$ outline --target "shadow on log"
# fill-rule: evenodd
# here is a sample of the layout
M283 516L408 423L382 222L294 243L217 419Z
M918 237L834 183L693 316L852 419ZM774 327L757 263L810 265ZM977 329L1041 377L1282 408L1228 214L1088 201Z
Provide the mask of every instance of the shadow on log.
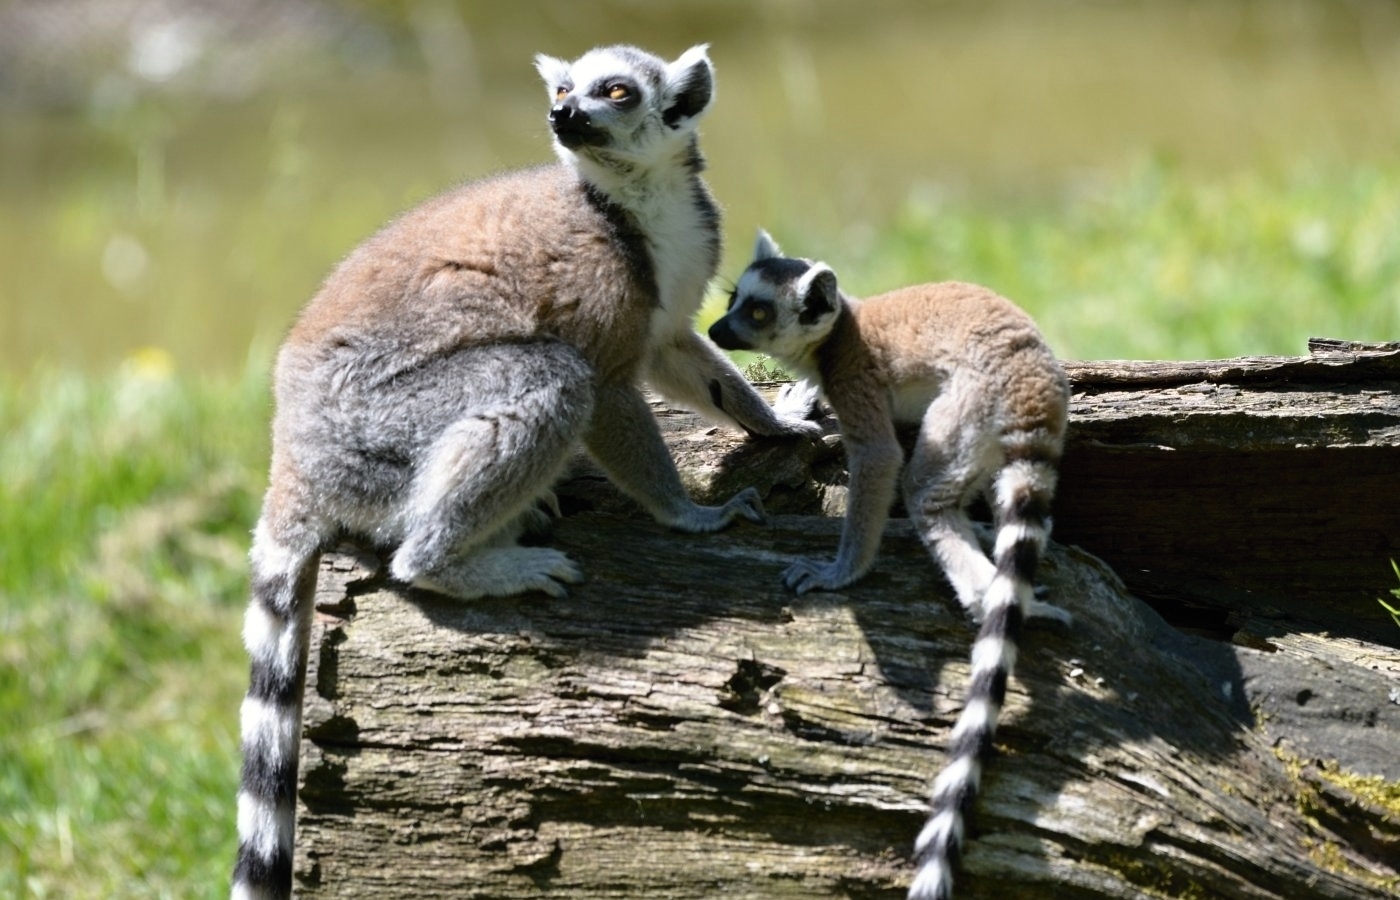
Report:
M892 520L875 571L851 590L796 598L780 590L778 575L790 557L834 551L843 489L838 442L745 442L674 411L658 409L679 462L697 496L723 496L748 483L765 490L773 521L709 536L677 536L641 518L585 464L563 485L555 543L584 564L590 579L563 601L536 596L464 604L405 590L383 577L381 560L356 552L329 556L323 565L306 726L297 867L299 896L348 898L903 897L909 852L963 692L973 631L906 521ZM1288 531L1298 524L1284 477L1291 454L1316 454L1303 473L1376 453L1368 494L1339 483L1299 501L1328 522L1350 522L1326 497L1373 506L1337 540L1389 572L1385 554L1398 556L1394 481L1373 474L1400 471L1397 354L1336 349L1320 360L1069 366L1077 388L1055 534L1096 552L1152 590L1165 613L1195 616L1188 634L1139 601L1102 559L1066 542L1051 546L1040 579L1077 624L1028 631L957 886L959 898L1382 898L1400 890L1400 632L1375 602L1391 583L1321 566L1312 580ZM1271 497L1248 514L1213 497L1243 436L1252 464L1234 468ZM1212 453L1222 461L1207 484L1188 479ZM1283 546L1288 576L1258 562ZM1189 539L1213 551L1200 560L1172 556L1191 546ZM1301 382L1313 363L1335 378Z

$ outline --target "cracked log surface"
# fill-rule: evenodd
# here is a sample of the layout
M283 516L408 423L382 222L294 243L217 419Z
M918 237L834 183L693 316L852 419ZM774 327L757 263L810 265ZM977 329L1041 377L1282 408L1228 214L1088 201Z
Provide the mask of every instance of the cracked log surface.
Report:
M766 493L773 521L709 536L677 536L643 519L583 465L559 492L566 512L551 540L583 563L590 579L561 601L538 596L462 603L404 590L383 577L381 560L361 552L328 556L322 569L303 755L297 874L300 897L903 897L910 845L961 699L972 631L906 521L892 520L874 573L846 592L790 597L777 582L790 556L833 552L841 507L840 455L835 443L745 442L678 412L658 409L696 495L717 497L752 482ZM1253 464L1272 465L1295 452L1377 450L1395 467L1400 420L1394 367L1381 380L1304 382L1195 371L1184 381L1106 379L1100 363L1074 367L1076 397L1054 544L1040 580L1076 617L1076 627L1028 630L958 885L960 898L1382 898L1400 893L1400 636L1392 622L1354 621L1361 608L1340 589L1294 580L1311 601L1289 609L1225 553L1184 580L1158 574L1156 605L1224 641L1182 632L1133 595L1105 563L1066 539L1065 504L1078 511L1083 546L1095 532L1095 508L1131 529L1139 483L1087 483L1101 465L1208 451L1215 416L1231 417L1237 396L1260 419L1291 415L1262 396L1280 392L1333 437L1279 423L1233 425L1263 438ZM1251 526L1264 543L1293 519L1271 508ZM1328 419L1326 394L1339 396L1352 425ZM1382 549L1399 557L1392 501ZM1207 532L1220 523L1203 515L1175 527ZM1136 378L1142 367L1203 364L1116 364ZM1218 614L1205 629L1191 617L1202 609Z

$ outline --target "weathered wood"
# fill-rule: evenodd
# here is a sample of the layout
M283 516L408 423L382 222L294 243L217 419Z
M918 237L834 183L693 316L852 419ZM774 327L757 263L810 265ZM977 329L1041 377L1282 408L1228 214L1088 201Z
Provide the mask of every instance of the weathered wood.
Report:
M843 504L840 442L747 442L677 412L657 408L692 491L710 499L756 483L777 515L770 524L693 538L653 526L583 463L559 491L566 512L553 541L583 563L590 579L561 601L536 596L462 604L394 587L373 557L330 556L323 569L304 755L297 874L301 897L901 897L925 794L960 704L972 631L906 521L891 522L876 571L848 591L794 599L777 585L786 559L833 552ZM1029 631L959 882L959 898L1381 898L1400 889L1400 631L1374 601L1393 585L1386 555L1400 557L1395 488L1400 435L1395 351L1342 348L1326 359L1234 364L1143 377L1142 364L1070 364L1077 388L1053 545L1041 581L1076 617L1075 628ZM1183 634L1138 600L1107 565L1068 542L1096 551L1166 612L1224 641ZM1336 570L1364 557L1385 566L1380 577ZM1232 429L1251 448L1235 455L1218 433ZM1335 377L1359 362L1366 377Z
M719 535L682 539L646 523L590 512L563 521L556 542L587 563L591 579L562 602L535 597L465 604L401 591L337 558L320 594L331 614L321 620L307 731L298 870L301 897L850 897L902 897L909 846L962 694L971 631L905 523L892 525L880 565L858 590L796 599L777 589L777 575L788 556L835 544L835 520L793 516ZM1274 638L1272 652L1182 636L1130 596L1107 568L1082 552L1056 547L1045 562L1043 583L1076 615L1075 629L1030 631L976 819L981 835L969 845L960 897L1379 898L1400 890L1400 709L1387 696L1400 686L1400 654L1369 646L1363 663L1324 642L1312 647ZM1302 715L1318 716L1326 729L1303 728Z
M1364 343L1313 337L1308 343L1309 355L1301 357L1244 357L1220 360L1186 361L1099 360L1066 362L1066 369L1079 387L1140 385L1238 384L1242 382L1280 382L1295 379L1310 384L1338 381L1355 384L1369 380L1394 381L1400 374L1400 342Z
M1066 364L1074 387L1069 439L1055 511L1056 538L1085 547L1109 562L1137 595L1160 605L1170 618L1226 634L1256 616L1398 645L1400 634L1376 600L1396 585L1389 560L1400 559L1400 349L1391 345L1354 345L1316 340L1308 357L1224 360L1186 363L1104 362Z
M1056 539L1087 548L1113 566L1134 594L1150 602L1171 621L1225 638L1253 618L1400 646L1400 632L1377 601L1396 585L1390 560L1400 560L1400 348L1315 341L1311 356L1186 362L1112 361L1066 363L1074 389L1067 446L1054 512ZM663 420L673 432L691 487L701 496L718 499L751 482L766 490L769 507L781 512L837 514L842 509L845 474L836 438L817 448L745 441L690 414L666 409ZM628 509L597 498L604 508Z

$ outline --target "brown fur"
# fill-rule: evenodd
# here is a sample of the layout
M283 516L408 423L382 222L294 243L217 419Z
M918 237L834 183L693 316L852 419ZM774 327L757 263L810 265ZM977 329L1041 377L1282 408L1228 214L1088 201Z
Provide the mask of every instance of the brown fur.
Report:
M861 402L845 404L850 416L863 423L875 417L878 404L869 403L872 394L886 396L907 385L941 384L954 369L967 366L1001 394L1001 408L1010 415L1009 428L1034 421L1046 424L1049 437L1063 438L1068 381L1030 316L1007 299L982 286L959 282L942 282L902 288L852 303L851 321L837 324L821 351L823 384L834 405L836 394L850 394ZM843 432L848 438L855 424L842 416Z
M649 316L656 303L651 286L638 280L627 263L630 253L614 226L579 198L585 187L563 165L512 173L458 188L403 215L360 246L339 267L303 311L288 338L289 362L320 357L359 335L381 336L392 327L403 367L470 343L551 336L578 347L602 381L632 381L643 360Z

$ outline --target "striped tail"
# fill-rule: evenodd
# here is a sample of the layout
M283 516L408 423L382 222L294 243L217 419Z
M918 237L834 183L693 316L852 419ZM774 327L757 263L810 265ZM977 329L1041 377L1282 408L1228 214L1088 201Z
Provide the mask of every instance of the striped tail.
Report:
M1010 463L998 476L996 495L999 525L992 557L996 573L982 600L982 623L971 653L971 670L966 702L949 738L948 763L932 785L929 816L915 843L916 873L908 895L911 900L948 900L952 897L953 873L958 864L964 841L965 818L971 813L978 793L983 763L990 752L1008 682L1016 662L1023 621L1034 601L1034 574L1049 536L1049 505L1057 475L1051 461L1023 459Z
M237 820L240 843L232 880L233 900L285 900L291 896L297 777L309 636L319 553L296 554L270 540L265 523L260 523L254 542L251 601L245 618L244 639L251 661L250 686L240 711L243 758Z

